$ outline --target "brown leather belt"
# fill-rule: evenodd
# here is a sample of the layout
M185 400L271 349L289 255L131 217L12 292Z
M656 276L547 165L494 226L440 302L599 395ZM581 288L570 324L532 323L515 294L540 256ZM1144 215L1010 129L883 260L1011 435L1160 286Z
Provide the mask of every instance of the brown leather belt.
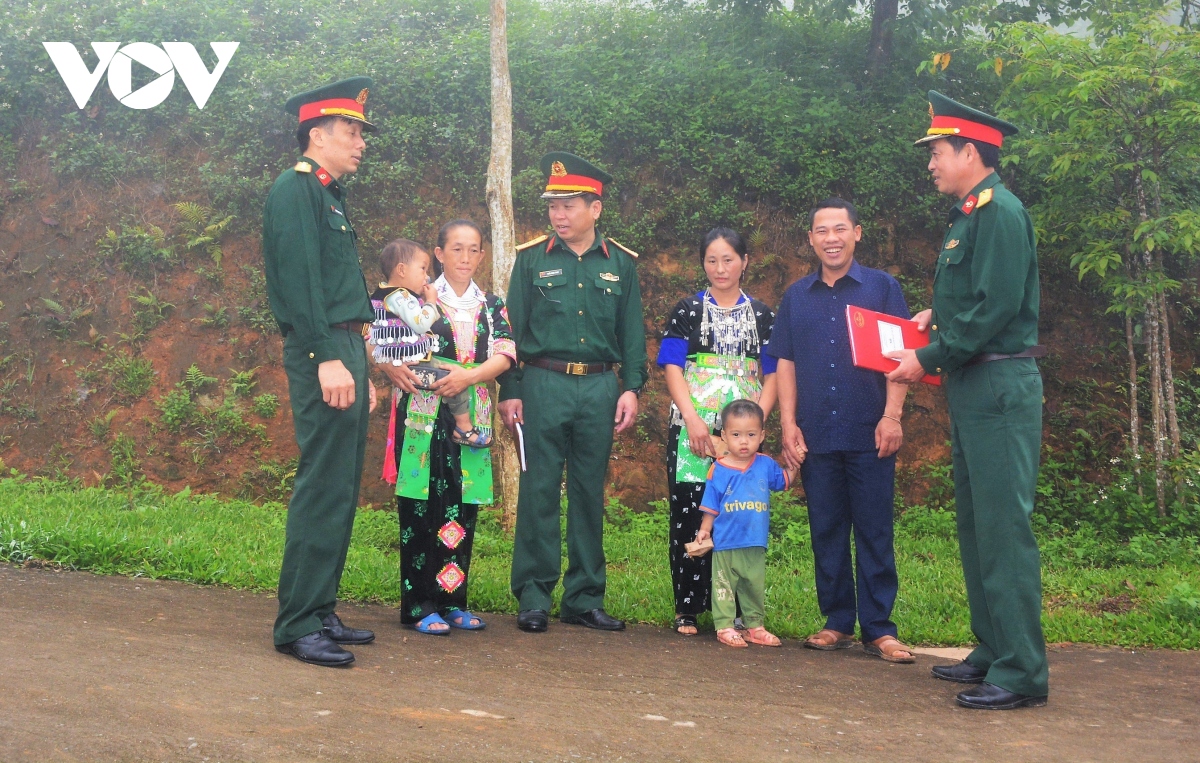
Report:
M346 330L361 335L364 324L366 323L358 321L349 321L340 323L330 324L331 328Z
M1019 353L1014 354L992 353L983 353L976 355L967 361L962 365L965 367L999 360L1021 358L1039 358L1044 357L1048 354L1047 347L1040 345L1034 345L1028 349Z
M572 375L590 375L608 372L614 368L616 364L603 362L597 363L585 363L569 362L540 357L526 360L525 364L556 372Z

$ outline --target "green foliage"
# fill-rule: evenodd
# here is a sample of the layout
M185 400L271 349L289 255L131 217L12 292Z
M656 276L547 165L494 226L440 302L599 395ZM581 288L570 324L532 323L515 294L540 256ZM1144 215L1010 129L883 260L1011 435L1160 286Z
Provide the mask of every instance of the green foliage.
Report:
M82 304L72 307L66 307L57 301L43 297L41 301L47 310L37 316L37 320L54 336L60 340L69 339L79 321L95 312L92 304Z
M240 298L237 312L240 320L256 330L265 333L278 331L278 327L270 310L266 289L265 277L262 271L249 265L243 265L242 270L248 282L248 287Z
M1039 25L1022 24L1000 31L995 48L1000 55L1014 59L1009 68L1016 73L1005 93L1008 114L1030 126L1011 157L1042 178L1047 186L1034 207L1042 246L1068 257L1081 278L1096 275L1113 298L1114 311L1138 312L1161 291L1177 291L1181 283L1170 275L1173 257L1184 263L1200 252L1200 182L1194 169L1200 158L1200 36L1137 12L1096 19L1091 36L1058 33Z
M1200 593L1187 582L1180 582L1173 587L1170 594L1164 599L1161 605L1161 612L1174 621L1194 626L1200 624Z
M141 157L122 148L117 142L105 138L103 133L95 131L95 122L82 123L78 111L69 111L63 116L61 131L43 136L38 146L41 151L45 152L55 173L59 178L84 180L102 186L112 186L125 177L142 172L150 167L149 157Z
M229 389L236 397L243 398L249 397L254 387L257 386L257 382L254 378L257 368L244 371L235 371L231 369L232 374L228 382Z
M173 266L178 260L173 248L168 244L161 228L152 224L126 224L122 223L118 232L109 228L97 242L97 247L101 255L108 259L117 260L124 269L133 274L145 277Z
M203 307L205 315L197 320L201 326L220 329L228 327L230 320L228 310L222 306L205 303Z
M90 432L97 441L102 441L106 439L111 430L111 423L117 412L116 410L111 410L105 415L96 417L89 422L88 427Z
M17 477L0 481L0 560L39 559L103 573L131 574L270 591L277 583L287 513L281 504L260 505L183 492L172 495L133 476L120 492ZM1144 538L1135 554L1131 544L1105 542L1111 564L1101 567L1065 555L1069 547L1043 541L1043 576L1047 605L1043 621L1047 640L1137 646L1200 648L1200 576L1195 541L1176 546L1155 538ZM946 522L922 518L924 507L908 507L896 528L896 556L903 588L894 616L906 638L917 644L964 644L973 641L955 540L916 529ZM604 541L610 566L606 606L615 616L666 626L673 616L670 573L664 561L669 537L665 503L640 514L610 502ZM803 637L824 623L816 603L805 507L783 495L773 509L767 576L767 626L784 637ZM395 512L359 510L339 595L350 601L396 602L399 595L397 549L399 540ZM474 548L469 605L476 611L514 612L517 606L508 589L513 539L500 528L497 511L480 511ZM243 477L246 494L288 497L296 465L269 461ZM121 468L136 476L136 466ZM1146 565L1147 554L1159 561Z
M171 432L178 433L185 427L191 424L198 413L198 409L189 391L179 385L156 403L164 423Z
M265 393L255 397L253 401L253 411L258 415L264 418L272 419L276 416L279 406L279 400L277 395L270 393Z
M115 439L110 449L111 467L108 477L108 483L129 489L142 479L137 444L133 437L126 433L119 433Z
M220 240L229 225L235 218L232 214L219 219L211 208L192 202L175 203L174 207L183 220L183 229L188 238L185 246L187 250L202 249L212 260L219 269L223 256Z
M160 299L146 288L142 287L143 294L131 293L130 297L134 304L133 311L133 324L138 333L144 335L165 321L169 312L175 308L174 304Z
M192 393L198 393L206 387L214 384L218 381L216 377L205 375L195 363L186 370L182 384L188 388Z
M108 353L103 367L109 373L111 385L119 400L125 403L131 403L143 397L149 390L153 383L156 373L151 362L145 358L113 350Z
M248 498L286 502L292 493L298 464L298 458L293 458L286 462L282 462L273 459L264 463L260 463L253 469L242 475L242 496Z

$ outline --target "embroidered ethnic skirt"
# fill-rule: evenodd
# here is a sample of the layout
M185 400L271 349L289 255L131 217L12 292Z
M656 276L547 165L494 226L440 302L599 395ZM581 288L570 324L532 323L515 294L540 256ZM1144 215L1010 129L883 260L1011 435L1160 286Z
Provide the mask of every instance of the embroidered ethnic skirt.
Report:
M425 500L397 497L401 547L400 551L401 623L412 624L435 612L444 613L451 609L467 610L467 586L478 505L462 502L461 448L451 440L455 420L445 405L440 405L429 448L429 497ZM397 402L402 412L407 405L407 395Z

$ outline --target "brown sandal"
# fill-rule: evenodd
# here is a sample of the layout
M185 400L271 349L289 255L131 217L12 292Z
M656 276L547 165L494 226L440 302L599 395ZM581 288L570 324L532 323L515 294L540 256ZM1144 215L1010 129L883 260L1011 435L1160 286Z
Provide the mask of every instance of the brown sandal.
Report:
M910 664L915 662L915 657L910 649L893 636L885 635L874 641L863 645L866 653L891 663L904 664ZM901 654L905 656L897 656Z
M740 632L733 628L718 629L716 633L719 642L730 647L741 648L746 648L748 645Z
M744 640L750 643L762 646L775 647L782 647L781 640L776 636L768 631L764 627L760 626L759 627L751 628L744 632Z
M805 639L803 646L807 648L824 651L830 651L850 648L856 643L852 634L845 634L829 629L823 629L817 633Z

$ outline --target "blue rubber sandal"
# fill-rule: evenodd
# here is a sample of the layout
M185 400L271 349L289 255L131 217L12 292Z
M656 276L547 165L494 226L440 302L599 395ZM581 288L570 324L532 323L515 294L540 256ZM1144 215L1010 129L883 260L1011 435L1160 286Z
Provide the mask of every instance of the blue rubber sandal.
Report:
M406 627L428 635L445 636L449 635L450 627L440 630L435 630L431 629L431 625L441 624L450 626L438 613L432 613L416 623L405 624Z
M486 628L486 624L480 618L469 611L465 611L460 609L453 609L446 613L445 619L450 627L466 630L482 630ZM477 624L471 624L471 619L477 620Z

